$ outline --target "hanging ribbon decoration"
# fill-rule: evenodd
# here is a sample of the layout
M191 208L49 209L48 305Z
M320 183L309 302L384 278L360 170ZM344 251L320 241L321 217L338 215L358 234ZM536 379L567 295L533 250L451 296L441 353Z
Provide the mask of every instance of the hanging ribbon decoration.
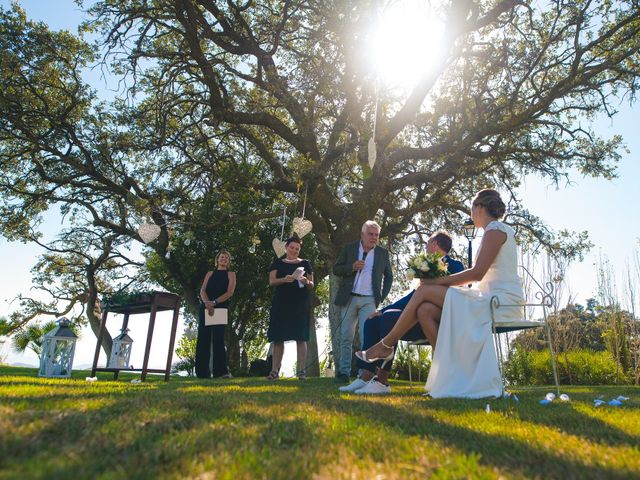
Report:
M375 100L373 126L372 136L368 142L368 163L372 171L375 164L377 157L376 144L375 139L377 123L378 108L379 102L379 78L376 79Z
M308 185L305 185L305 192L303 202L302 218L304 218L306 209L306 205L308 189Z
M373 170L377 157L376 137L377 121L379 102L380 80L380 74L376 67L375 101L374 109L373 128L372 135L368 142L368 163L371 170ZM378 8L377 11L377 18L378 28L380 28L380 24L384 13ZM382 4L377 4L379 8ZM383 10L387 8L383 7Z
M303 203L302 216L300 217L295 217L293 220L293 232L298 235L299 238L302 238L306 235L312 231L312 225L311 221L305 219L306 206L308 187L306 185Z

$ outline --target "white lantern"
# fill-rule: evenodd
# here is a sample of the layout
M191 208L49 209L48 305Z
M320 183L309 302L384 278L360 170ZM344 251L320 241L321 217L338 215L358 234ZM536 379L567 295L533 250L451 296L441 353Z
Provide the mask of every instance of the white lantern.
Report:
M70 328L71 323L68 319L63 317L57 321L58 326L45 334L42 347L42 351L38 376L44 377L61 378L70 378L71 374L76 342L78 338L76 334Z
M0 337L0 364L4 364L6 361L7 354L5 352L6 338L1 336Z
M114 338L110 358L108 364L108 368L128 369L133 339L126 333L130 330L126 329L121 330L121 334Z

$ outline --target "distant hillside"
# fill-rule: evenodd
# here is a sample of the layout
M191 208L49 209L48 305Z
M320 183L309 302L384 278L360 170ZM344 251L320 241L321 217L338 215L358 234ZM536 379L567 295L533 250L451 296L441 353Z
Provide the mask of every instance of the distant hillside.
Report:
M10 366L20 367L33 368L38 368L38 365L33 364L29 364L18 362L14 362L16 363L11 363Z

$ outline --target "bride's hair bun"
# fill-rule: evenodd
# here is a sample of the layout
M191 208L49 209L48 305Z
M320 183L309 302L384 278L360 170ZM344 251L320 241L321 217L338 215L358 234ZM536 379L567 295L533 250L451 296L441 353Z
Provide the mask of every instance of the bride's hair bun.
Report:
M473 205L478 206L483 206L489 215L496 218L501 218L504 214L506 210L506 205L502 200L499 193L495 190L491 189L484 189L477 193L476 197L473 202Z

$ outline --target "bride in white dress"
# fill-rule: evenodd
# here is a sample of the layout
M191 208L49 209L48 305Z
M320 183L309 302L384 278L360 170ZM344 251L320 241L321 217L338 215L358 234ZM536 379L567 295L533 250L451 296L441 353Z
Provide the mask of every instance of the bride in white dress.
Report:
M434 348L433 361L425 389L434 398L450 397L467 398L481 398L501 395L503 388L492 337L490 303L491 297L497 296L501 305L524 303L521 281L517 273L517 249L512 228L498 221L504 214L505 206L497 191L487 189L479 192L472 203L471 217L476 227L484 229L483 239L473 267L457 274L435 279L423 280L392 330L383 340L368 350L355 353L362 360L371 362L391 356L398 341L418 321ZM501 309L507 312L502 315L516 314L518 309ZM472 282L479 282L471 288L465 286Z

